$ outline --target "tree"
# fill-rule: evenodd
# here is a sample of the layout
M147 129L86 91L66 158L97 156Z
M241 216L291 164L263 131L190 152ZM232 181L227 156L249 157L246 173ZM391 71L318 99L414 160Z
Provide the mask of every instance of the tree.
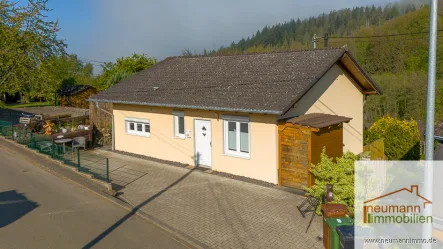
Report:
M103 90L109 88L117 83L121 80L135 73L139 72L152 66L158 63L154 57L149 57L144 54L137 54L135 53L131 56L118 58L115 63L109 62L102 64L103 73L98 77L96 82L96 86L99 90Z
M7 92L12 94L16 92L20 92L26 96L31 97L39 95L52 83L43 76L48 75L46 64L50 62L52 57L65 54L66 45L63 40L57 39L58 25L57 21L48 21L44 13L50 11L46 6L47 0L29 0L27 5L21 7L16 3L5 1L0 1L0 92Z
M183 49L182 52L182 56L189 56L187 57L192 56L194 55L191 50L186 48L187 49Z

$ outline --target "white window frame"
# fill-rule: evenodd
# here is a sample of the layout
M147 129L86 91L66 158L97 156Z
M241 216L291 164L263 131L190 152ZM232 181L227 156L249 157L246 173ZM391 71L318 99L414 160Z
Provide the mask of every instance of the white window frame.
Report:
M174 129L174 137L177 138L185 139L185 133L186 133L185 128L186 126L184 121L183 126L184 124L183 130L183 134L180 134L179 131L179 117L183 117L183 119L185 118L184 111L173 111Z
M125 126L126 134L134 135L138 136L149 137L151 136L151 127L150 121L149 119L129 118L125 118ZM142 131L137 131L137 125L140 124L142 125ZM130 130L130 123L134 123L134 130ZM144 126L149 125L149 132L145 132L146 127Z
M249 117L242 116L222 115L223 123L224 150L224 154L230 156L238 157L243 158L250 159L251 153L251 133ZM244 152L240 151L240 123L247 123L248 125L248 144L249 148L248 151L250 152ZM237 150L233 151L228 148L229 145L228 140L228 122L235 122L236 124L236 146Z

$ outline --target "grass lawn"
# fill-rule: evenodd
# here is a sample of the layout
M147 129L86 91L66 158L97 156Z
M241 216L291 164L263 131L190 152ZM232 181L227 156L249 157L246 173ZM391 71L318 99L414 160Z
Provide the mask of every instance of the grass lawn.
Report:
M19 103L15 104L7 104L3 107L5 108L9 108L10 109L14 108L29 107L36 107L49 106L53 106L54 104L54 102L30 102L32 103L27 103L23 104Z

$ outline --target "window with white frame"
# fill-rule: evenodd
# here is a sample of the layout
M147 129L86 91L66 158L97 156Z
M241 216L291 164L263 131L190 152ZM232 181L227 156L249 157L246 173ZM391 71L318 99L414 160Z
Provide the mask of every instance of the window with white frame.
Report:
M185 131L184 116L184 112L182 111L175 111L173 112L174 120L174 136L180 138L184 139L185 137Z
M125 119L126 125L126 133L128 134L141 136L150 137L150 120L146 119L127 118Z
M229 155L250 158L250 127L249 118L247 117L223 115L224 129L224 154Z

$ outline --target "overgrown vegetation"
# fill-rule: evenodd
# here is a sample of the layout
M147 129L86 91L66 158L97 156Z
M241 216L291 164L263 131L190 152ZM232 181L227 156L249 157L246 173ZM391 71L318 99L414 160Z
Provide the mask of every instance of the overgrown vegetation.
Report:
M223 53L256 52L275 50L280 50L304 48L313 48L312 40L314 33L322 37L324 33L328 33L334 36L348 36L352 35L362 27L368 27L381 26L388 21L400 16L416 10L415 5L407 3L394 3L383 6L365 6L349 8L338 10L333 10L329 13L323 13L315 17L310 17L302 20L298 19L293 19L287 22L276 24L272 26L265 26L261 31L259 30L250 37L244 38L240 40L236 43L232 42L230 46L225 48L220 48L218 52ZM323 45L319 43L320 48Z
M131 56L118 58L115 62L102 63L103 72L99 76L94 75L94 66L90 63L86 62L74 54L66 54L67 45L64 40L58 39L58 21L49 20L47 13L51 10L47 6L47 0L29 0L26 5L10 1L0 1L0 96L3 97L3 93L14 95L19 92L22 98L20 103L24 104L35 98L54 103L55 93L64 85L78 84L95 86L100 90L106 89L132 74L147 68L157 63L156 59L142 54L135 54Z
M326 194L325 189L327 184L333 184L333 203L345 204L350 212L352 213L354 209L354 162L359 159L357 156L350 152L345 153L342 157L336 158L336 162L331 158L326 155L325 150L322 151L320 163L311 166L311 171L315 178L315 184L310 188L306 188L307 194L320 199L323 201L323 196ZM320 215L320 207L317 211Z
M6 1L0 1L0 92L6 92L10 93L21 92L29 97L37 96L53 87L54 83L47 75L51 73L47 65L52 58L64 55L66 46L63 40L57 39L58 27L58 23L47 19L44 13L49 11L46 6L46 0L30 0L27 5L20 5Z
M118 58L115 63L111 62L104 63L102 66L103 70L102 74L99 76L95 84L96 88L102 90L110 87L122 80L137 72L139 72L152 66L158 63L154 57L149 57L144 54L135 54L135 53L131 56Z
M386 116L375 122L365 135L365 142L368 143L376 140L382 138L384 139L385 153L389 160L420 160L420 145L419 143L420 139L417 124L414 120L401 120L391 117Z

